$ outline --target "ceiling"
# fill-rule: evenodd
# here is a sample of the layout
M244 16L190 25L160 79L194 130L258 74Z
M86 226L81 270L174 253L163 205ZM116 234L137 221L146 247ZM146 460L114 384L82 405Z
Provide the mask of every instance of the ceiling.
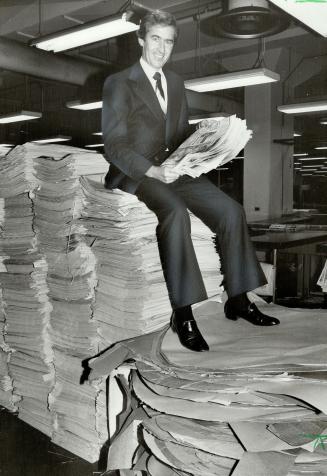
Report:
M43 137L59 134L72 136L71 145L84 146L101 140L91 134L100 130L100 110L88 111L78 111L66 108L66 102L78 99L87 100L100 100L104 78L109 74L127 67L138 59L140 52L134 33L114 38L56 55L31 48L28 43L33 38L115 14L124 6L124 0L0 0L0 69L0 105L0 115L23 109L42 112L42 119L0 126L0 142L17 144ZM168 10L176 15L180 26L180 37L175 48L170 67L179 73L186 79L242 69L250 69L258 58L260 41L255 39L230 39L207 35L201 26L206 13L215 11L219 13L222 5L220 0L139 0L147 8ZM265 39L264 66L280 73L285 102L299 102L303 97L307 100L326 99L327 91L327 40L292 19L288 29ZM244 89L237 88L204 95L194 94L190 96L191 115L217 111L243 115ZM320 125L321 114L295 116L295 131L303 134L295 140L295 151L312 153L308 149L327 142L327 126ZM39 58L29 58L30 50L39 54ZM16 49L17 42L22 49ZM69 68L74 68L72 75Z

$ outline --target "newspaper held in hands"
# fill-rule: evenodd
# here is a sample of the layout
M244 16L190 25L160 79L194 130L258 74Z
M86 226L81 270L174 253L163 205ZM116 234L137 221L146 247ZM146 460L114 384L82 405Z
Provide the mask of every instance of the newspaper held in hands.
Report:
M252 130L247 129L246 121L232 115L233 116L210 119L206 119L200 122L196 131L179 146L164 162L163 167L172 167L182 175L188 175L195 178L230 161L236 157L239 152L243 149L252 136Z

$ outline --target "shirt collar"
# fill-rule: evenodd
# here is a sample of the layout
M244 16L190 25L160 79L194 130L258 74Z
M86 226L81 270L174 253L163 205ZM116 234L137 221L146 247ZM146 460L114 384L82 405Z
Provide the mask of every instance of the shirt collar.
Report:
M159 72L163 77L163 73L162 69L159 70L155 69L144 60L142 56L140 59L141 68L142 67L145 73L149 79L153 80L153 77L156 72Z

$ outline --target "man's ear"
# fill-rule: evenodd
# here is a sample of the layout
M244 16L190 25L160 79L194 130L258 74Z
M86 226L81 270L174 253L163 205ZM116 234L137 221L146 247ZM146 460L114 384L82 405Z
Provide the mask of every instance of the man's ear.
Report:
M143 39L138 37L138 41L139 45L143 48L144 44L144 40Z

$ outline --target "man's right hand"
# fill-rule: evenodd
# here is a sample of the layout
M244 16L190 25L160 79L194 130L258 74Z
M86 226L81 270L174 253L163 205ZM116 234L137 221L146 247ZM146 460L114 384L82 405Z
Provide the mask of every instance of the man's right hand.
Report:
M145 174L148 177L153 178L165 183L171 183L175 181L179 176L178 172L175 171L174 168L170 167L160 166L151 166L147 171Z

